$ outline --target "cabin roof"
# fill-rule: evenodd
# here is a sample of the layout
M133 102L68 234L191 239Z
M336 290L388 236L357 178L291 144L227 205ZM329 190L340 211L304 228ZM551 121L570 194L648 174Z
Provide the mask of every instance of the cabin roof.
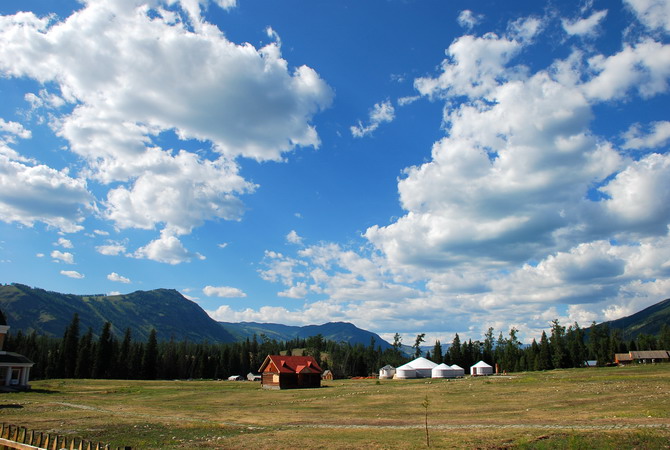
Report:
M270 366L268 371L272 372L285 373L322 373L323 371L312 356L296 356L268 355L259 369L260 372L264 372Z

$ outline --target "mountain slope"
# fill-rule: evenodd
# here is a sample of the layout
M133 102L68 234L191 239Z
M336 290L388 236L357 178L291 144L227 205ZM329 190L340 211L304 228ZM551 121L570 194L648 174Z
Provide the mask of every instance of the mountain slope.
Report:
M631 339L636 337L640 334L658 335L663 324L670 324L670 299L666 299L629 316L599 324L598 326L609 326L610 330L617 329L622 330L622 335L627 339Z
M249 322L234 323L226 322L219 322L223 328L224 328L238 339L252 338L254 334L258 337L262 334L266 336L270 339L275 339L278 341L286 341L298 338L306 338L320 334L322 335L324 339L339 342L347 342L353 345L360 344L367 346L370 344L372 337L375 341L375 346L380 346L383 350L392 347L389 343L385 341L377 334L361 329L350 323L342 322L331 322L320 325L310 325L301 327L297 326L289 326L280 324Z
M130 328L134 340L146 340L151 329L156 328L158 340L169 340L172 336L176 340L223 342L234 342L234 337L221 327L202 310L198 305L184 297L177 290L161 289L149 291L138 291L125 295L106 296L102 295L84 296L51 292L19 284L0 286L0 308L4 313L12 331L21 330L26 333L34 331L40 334L60 337L76 312L80 319L80 329L83 334L91 326L95 334L99 333L105 320L112 323L114 334L118 337L122 336L126 328Z

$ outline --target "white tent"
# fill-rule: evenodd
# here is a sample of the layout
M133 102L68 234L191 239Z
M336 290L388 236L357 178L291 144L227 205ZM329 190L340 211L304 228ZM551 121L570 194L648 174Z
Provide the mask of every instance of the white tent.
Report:
M437 366L437 364L423 357L420 357L407 364L416 370L416 374L417 378L432 378L432 369Z
M402 379L417 378L417 373L415 369L408 363L397 368L395 374L394 378L398 379Z
M493 373L493 367L483 361L479 361L478 363L472 366L471 367L471 375L475 376L480 375L492 375Z
M397 368L395 378L401 379L414 378L432 378L432 369L437 366L437 364L423 357L420 357L404 365Z
M456 377L460 377L464 376L464 369L461 367L455 364L451 366L451 368L454 372L454 376Z
M452 373L453 371L451 367L448 365L443 363L439 365L438 365L432 369L432 378L451 378L453 377Z
M389 365L385 365L387 366L382 367L379 372L379 378L382 379L388 379L392 378L396 374L396 370L393 366Z

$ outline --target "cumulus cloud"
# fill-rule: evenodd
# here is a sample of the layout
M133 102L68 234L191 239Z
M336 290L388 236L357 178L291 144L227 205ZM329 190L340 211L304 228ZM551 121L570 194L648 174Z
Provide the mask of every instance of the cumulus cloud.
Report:
M130 279L120 275L115 272L113 272L107 275L107 279L114 282L118 282L127 284L131 282L131 280Z
M62 237L58 239L59 240L53 244L64 248L71 249L73 248L73 245L71 241L65 238L62 238Z
M159 238L142 247L135 251L133 255L135 258L152 260L158 262L174 265L186 262L190 262L193 259L205 260L205 256L198 253L188 251L177 237L164 231Z
M597 34L599 25L603 19L607 16L607 10L595 11L587 18L571 20L565 19L562 20L562 25L567 34L581 36L593 36Z
M110 256L114 256L122 254L126 252L126 248L125 244L119 242L113 241L108 241L108 243L104 245L96 246L95 248L97 252L101 254Z
M286 239L288 243L294 244L301 245L304 239L300 236L298 234L295 230L292 230L287 234Z
M84 219L86 214L95 209L93 198L87 189L86 180L69 177L67 170L59 171L43 165L33 165L14 160L0 154L0 220L9 223L15 222L31 227L37 222L41 222L65 232L74 232L79 231L83 228L80 224Z
M225 286L211 286L209 285L202 289L204 294L210 297L214 296L224 298L243 298L247 296L243 291L237 288Z
M358 125L350 127L351 132L354 137L359 138L372 134L382 123L394 121L395 115L395 110L390 101L387 100L383 102L376 103L370 113L368 125L364 125L359 121Z
M464 10L459 13L457 20L458 24L465 29L470 30L475 26L480 23L484 16L475 14L470 10Z
M51 127L85 163L80 175L111 187L102 203L102 215L120 228L162 229L173 235L186 234L210 220L239 220L243 211L240 195L252 193L256 186L240 177L236 157L281 161L284 154L300 146L318 147L321 143L311 120L316 113L330 105L334 93L312 68L305 66L292 68L282 56L278 40L261 48L230 42L219 29L203 20L201 13L207 2L196 0L173 2L113 1L90 1L63 20L26 12L0 17L0 73L5 77L29 77L47 86L38 93L25 96L31 107L48 109ZM19 193L0 188L0 213L4 220L30 225L37 220L69 232L81 229L79 224L94 205L84 179L71 178L68 173L18 160L18 155L3 150L0 154L14 159L0 159L0 185L20 186ZM154 141L162 133L173 133L181 140L198 140L210 151L198 153L161 148ZM25 138L30 134L17 123L2 121L0 129ZM137 253L143 257L152 254L160 239ZM235 6L235 0L215 0L216 5L228 9ZM187 257L181 251L181 257L157 258L168 262ZM51 207L42 203L48 197Z
M74 256L72 253L68 252L62 252L57 250L53 250L50 255L54 260L56 262L63 262L69 264L74 264Z
M658 121L650 124L647 131L638 123L632 125L623 135L624 142L622 146L625 149L650 149L664 146L670 139L670 121Z
M650 28L655 29L662 29L666 32L670 32L670 3L666 0L625 0L625 2L636 15L641 22Z
M61 269L60 274L70 278L79 279L85 278L85 275L73 270L62 270Z

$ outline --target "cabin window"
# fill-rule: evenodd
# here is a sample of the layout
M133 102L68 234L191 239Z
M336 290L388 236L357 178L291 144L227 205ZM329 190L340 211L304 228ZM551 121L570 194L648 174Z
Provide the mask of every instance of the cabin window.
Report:
M278 374L273 374L273 379L272 377L273 383L279 383L279 380L280 378Z

